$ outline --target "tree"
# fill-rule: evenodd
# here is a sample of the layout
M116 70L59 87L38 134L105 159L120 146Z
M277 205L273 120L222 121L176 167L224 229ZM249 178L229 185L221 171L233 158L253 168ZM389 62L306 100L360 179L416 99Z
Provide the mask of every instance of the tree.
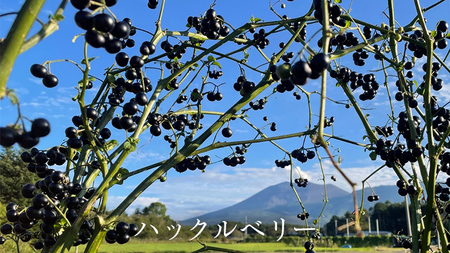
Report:
M399 234L408 235L407 221L405 213L405 202L399 203L390 203L388 200L384 203L379 203L375 204L375 206L370 209L372 220L371 218L372 227L375 227L375 220L378 219L380 226L382 230L389 231L395 234Z
M165 217L167 209L165 205L159 202L153 202L155 203L151 203L148 207L144 207L142 211L142 214L146 215L151 214L161 217Z
M30 182L40 180L35 174L29 172L27 168L27 163L23 162L20 156L21 151L13 148L2 148L0 155L0 187L1 191L0 196L0 202L6 205L11 202L18 204L22 208L27 206L31 204L31 200L22 197L20 192L22 188L22 186Z
M133 25L130 18L120 20L110 13L117 1L72 0L72 5L79 10L75 15L75 22L85 33L75 39L84 41L83 60L79 63L66 59L62 61L71 63L81 72L74 99L80 112L72 118L73 125L65 129L66 139L30 155L28 162L43 165L63 160L66 167L63 172L45 170L37 174L45 179L38 182L40 196L31 186L22 194L38 202L27 209L28 225L42 218L42 206L46 207L59 218L46 223L53 234L42 231L43 240L36 242L36 248L44 248L43 252L67 252L73 245L86 244L86 252L96 252L103 241L125 243L131 236L126 233L128 224L120 221L121 215L141 193L157 181L167 181L166 174L171 169L181 173L197 169L203 171L214 160L211 155L223 148L231 148L232 152L218 159L226 166L237 166L246 162L245 153L259 143L265 143L279 151L282 158L275 161L276 166L292 168L317 157L319 162L326 158L354 190L355 231L362 230L355 191L355 182L340 169L339 161L331 150L338 140L370 151L369 157L383 164L365 180L386 167L394 170L398 177L399 195L409 195L412 205L412 235L410 248L419 253L419 239L422 252L428 251L434 225L440 235L443 252L448 252L442 213L448 211L449 192L437 180L438 172L449 172L450 153L444 149L448 146L450 112L446 102L435 96L443 85L443 80L437 77L438 73L450 72L445 62L434 51L446 49L448 24L442 20L437 24L426 25L424 15L442 4L442 0L422 9L419 0L414 0L415 15L409 22L400 26L394 15L394 0L387 0L388 24L375 25L355 18L336 1L315 0L303 14L292 18L278 14L275 8L286 6L280 2L269 6L277 18L271 21L252 17L249 22L236 27L223 18L213 4L199 17L188 16L188 31L167 30L161 23L165 1L149 0L148 7L158 13L154 33ZM278 123L270 122L262 128L256 125L257 111L267 108L277 95L291 92L297 100L306 97L307 117L299 124L307 127L299 133L296 128L285 134L276 134ZM124 169L123 163L137 148L145 132L150 132L153 139L164 139L165 144L157 147L168 154L168 158L133 170ZM348 109L354 110L358 123L364 130L363 143L354 136L342 137L330 130L336 118L325 112L330 104L338 106L340 111ZM50 127L32 127L31 133L10 128L0 128L1 145L9 146L16 142L23 146L33 147ZM146 175L139 184L112 212L107 212L108 191L134 175ZM45 87L54 88L59 82L54 66L59 60L31 65L31 74L42 81ZM381 94L386 94L390 110L387 118L377 122L364 112L364 105ZM95 55L103 52L91 48L102 48L115 55L115 62L100 69L106 69L104 79L93 75ZM383 68L379 75L359 71L371 54ZM139 53L130 49L131 58L125 51L137 43L132 38L138 31L151 35L150 40L139 41ZM301 137L304 142L293 150L282 147L277 141ZM416 67L424 78L415 78L408 72L419 57L427 60L425 65ZM343 102L329 97L330 82L342 90ZM316 48L307 36L307 30L319 30L321 35ZM310 227L307 210L298 197L300 218ZM246 138L236 139L234 130L243 126L252 131ZM224 75L234 76L235 85L222 86L217 79ZM290 183L295 194L294 183L301 187L307 186L308 180L291 176ZM102 82L92 100L86 94L96 80ZM422 213L420 207L422 192L426 200L426 212ZM157 72L156 81L151 82L147 69ZM308 84L317 79L320 87L318 92ZM391 95L389 82L396 83L397 93ZM15 55L8 60L8 67L14 63ZM288 105L284 110L290 112L296 106ZM319 215L311 224L321 224ZM423 100L423 112L417 104ZM219 100L226 106L215 106ZM231 62L233 67L227 67L226 62ZM19 13L18 20L26 15ZM157 207L156 212L166 213ZM93 184L98 177L100 184Z

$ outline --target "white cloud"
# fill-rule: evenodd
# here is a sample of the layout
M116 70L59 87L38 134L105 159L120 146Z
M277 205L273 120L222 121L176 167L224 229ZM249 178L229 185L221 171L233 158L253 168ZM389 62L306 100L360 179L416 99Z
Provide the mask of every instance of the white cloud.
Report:
M367 177L382 165L379 163L368 161L360 161L363 166L351 167L345 167L345 163L340 167L345 174L353 183L357 183L356 189L361 189L362 183ZM330 160L323 160L322 164L324 172L326 176L326 182L334 185L345 190L350 191L352 187L347 183L345 179L332 164ZM393 169L387 167L383 167L380 171L376 173L366 180L372 187L383 185L394 185L398 178ZM335 176L337 180L335 182L330 179L331 175ZM319 168L319 164L315 164L314 167Z
M207 167L204 174L198 171L191 172L189 171L180 176L175 172L170 172L165 183L156 182L144 192L141 196L147 198L154 198L167 205L168 213L173 219L182 220L214 211L233 205L247 198L272 185L289 181L290 169L272 168L261 168L227 167L219 164ZM298 178L300 172L304 178L311 179L311 176L297 167L293 174L294 178ZM132 189L136 186L128 186L127 189Z

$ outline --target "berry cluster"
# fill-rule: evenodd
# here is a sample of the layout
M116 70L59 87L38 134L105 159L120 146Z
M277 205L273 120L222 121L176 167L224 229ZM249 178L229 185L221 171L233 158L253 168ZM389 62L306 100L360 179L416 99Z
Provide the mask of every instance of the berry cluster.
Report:
M254 110L260 110L264 109L264 107L267 101L264 99L260 99L254 102L253 101L249 102L249 106Z
M299 213L297 216L297 218L301 219L299 220L304 220L309 218L309 213L307 212L303 212L305 213Z
M180 162L174 166L175 170L180 173L184 172L188 169L193 171L197 169L201 170L203 172L207 165L211 164L211 158L207 155L203 156L196 156L192 158L189 157L184 159Z
M10 127L0 127L0 145L4 147L9 147L17 143L23 148L28 149L33 147L39 143L41 137L47 136L50 132L50 123L46 119L42 118L38 118L34 120L33 119L31 127L31 131L22 130L18 130Z
M166 41L161 42L160 47L167 53L168 53L167 57L170 59L175 59L176 56L180 60L185 52L186 54L185 47L182 46L177 44L176 45L172 45L168 40L164 40ZM166 64L166 66L167 68L172 70L172 74L176 69L173 68L174 65L169 63L170 64Z
M381 126L376 126L375 129L378 135L386 137L388 137L394 134L394 131L392 127L391 126L387 127L386 126L380 127ZM416 119L419 123L420 121L420 119L416 116L415 121ZM382 141L382 139L380 142L380 146Z
M240 155L241 156L235 155L234 155L230 157L226 157L223 159L223 163L224 165L234 167L238 165L243 164L246 162L246 158L244 156Z
M305 253L313 253L316 252L312 249L314 249L314 243L311 241L307 241L304 243Z
M417 193L417 188L413 185L407 185L405 181L401 180L398 180L396 184L399 189L398 190L398 194L401 196L405 196L408 194L413 195Z
M112 106L118 106L125 101L124 96L125 92L131 92L135 94L135 99L134 97L133 103L137 103L138 105L142 106L146 105L148 101L148 96L147 98L146 92L150 92L153 88L150 79L146 77L140 78L139 77L138 82L133 83L133 81L125 81L125 79L119 76L114 83L117 86L111 89L111 93L108 97L109 104Z
M56 76L48 72L47 68L44 66L40 64L34 64L30 67L30 71L33 76L38 78L42 78L42 82L45 87L52 88L58 85L59 80L58 79Z
M284 160L286 159L281 160L281 161L277 159L276 161L275 159L275 163L277 167L284 168L291 165L291 164L290 160Z
M251 92L254 88L255 87L255 83L247 80L245 76L242 75L238 77L236 82L234 83L233 88L241 94L242 96L246 94Z
M296 99L296 100L300 100L301 99L301 95L297 92L294 92L293 95Z
M369 195L367 199L368 199L369 203L370 202L378 201L379 200L379 196L373 193L374 194Z
M436 26L435 36L434 37L435 41L433 46L435 47L433 48L445 49L447 45L447 42L445 38L446 36L445 31L446 33L448 29L448 25L447 21L441 20ZM415 57L420 58L427 54L426 49L426 48L420 45L413 43L408 43L408 44L407 48L411 51L412 51ZM416 30L408 37L419 42L424 43L425 41L423 32L420 30Z
M379 88L379 84L375 79L375 74L367 74L363 75L363 74L352 71L348 68L344 67L339 69L339 71L333 69L330 73L330 77L339 79L342 82L346 83L350 82L350 89L355 90L362 86L364 92L359 95L359 99L363 101L370 100L374 99L377 92Z
M69 157L67 147L60 146L43 151L33 148L29 151L23 152L20 157L24 162L28 163L27 168L30 172L35 173L41 180L23 185L21 189L21 195L25 198L32 199L32 206L19 208L17 204L11 203L6 206L6 216L9 223L2 225L0 229L1 233L15 240L29 241L34 238L38 240L33 243L35 249L49 248L55 244L60 233L59 229L62 219L72 223L79 217L79 213L82 207L93 194L95 190L94 188L84 189L81 184L71 182L67 174L48 168L52 165L63 165ZM66 129L66 136L70 139L66 142L69 147L82 145L87 141L87 137L82 134L82 117L74 116L73 122L79 129L72 127ZM72 245L88 244L94 232L94 225L90 220L84 219ZM120 231L120 226L115 227L118 235L115 240L119 243L126 243L130 237L136 234L138 229L136 225L131 225L126 235ZM104 128L99 132L91 131L100 138L107 139L112 135L109 129ZM31 129L40 133L46 133L50 131L49 126L40 128L39 120ZM98 113L93 109L88 108L87 115L90 120L98 119ZM94 161L86 166L93 170L100 167L100 162ZM38 224L38 231L32 233L31 229ZM71 159L75 161L80 154L76 153ZM6 237L0 237L0 244L4 243ZM62 218L60 210L65 210Z
M299 36L304 42L306 39L307 32L306 29L307 24L305 22L305 24L301 30L299 34ZM299 28L300 22L294 22L294 23L290 25L291 29L296 32L300 27ZM287 17L282 17L285 19L287 19Z
M105 237L105 241L111 244L115 243L116 242L119 244L123 244L127 243L130 239L130 237L134 236L139 232L139 228L137 224L131 223L133 224L129 224L125 222L121 222L117 223L114 229L108 230Z
M50 159L46 156L54 157L55 153L53 149L45 153L33 149L33 156L28 152L22 153L21 157L24 162L30 162L27 168L31 171L36 170L36 172L43 180L38 181L34 184L29 183L24 185L21 190L22 197L32 199L32 205L20 211L18 205L14 203L9 203L6 207L6 216L8 221L13 224L2 224L1 231L3 235L11 234L18 237L23 241L29 241L33 236L39 240L33 244L36 249L41 249L45 247L50 247L56 243L57 235L58 231L57 228L61 218L56 209L67 208L65 218L70 222L74 222L78 216L79 210L93 193L93 189L86 191L83 197L76 197L82 190L81 184L73 184L65 174L60 171L55 171L51 169L47 169L43 176L41 169L47 167L41 163ZM84 244L88 243L93 232L93 225L89 220L84 220L80 229L77 237L74 241L74 245ZM39 223L39 231L35 233L31 233L30 229Z
M449 193L450 195L450 176L446 181L446 186L449 186L447 187L443 187L442 185L438 184L435 186L436 199L441 201L443 202L436 201L438 204L441 210L444 210L442 207L442 203L445 203L444 204L450 200ZM448 206L444 209L448 213L450 213L450 205L446 205Z
M358 66L364 66L365 64L365 60L368 59L369 55L367 51L362 50L364 49L359 49L354 53L353 53L352 57L355 65Z
M199 17L189 16L187 20L189 27L194 27L198 33L200 33L206 36L210 39L217 39L221 36L225 37L229 34L230 30L227 26L224 25L224 20L222 16L218 15L214 9L208 9L203 17Z
M134 46L134 41L129 39L129 36L134 35L136 31L132 27L131 20L127 18L121 21L116 21L113 17L106 13L98 13L94 16L90 11L83 10L87 7L92 10L93 10L101 6L94 1L84 0L71 0L72 5L79 10L75 15L75 21L78 26L84 30L86 30L84 38L88 44L95 48L103 48L110 53L118 53L123 48L127 46L131 47ZM116 1L106 1L110 3L106 6L111 6L115 5Z
M331 38L330 41L328 51L332 52L336 50L340 50L354 46L358 45L359 43L359 38L355 36L356 35L352 32L346 32L348 33L341 34L337 34L336 36ZM320 38L317 43L318 47L322 47L323 43L323 38Z
M411 240L412 239L403 239L402 244L403 248L407 249L411 249L412 251L413 246ZM421 244L421 241L419 241L419 244ZM421 245L418 247L421 248Z
M438 72L441 68L442 67L440 63L438 62L434 62L433 61L432 66L431 86L433 90L438 91L442 89L443 87L443 80L439 78L437 78L438 74ZM425 85L426 74L425 76L424 74L423 79L424 80L419 86L420 89L424 89ZM423 71L426 71L427 67L427 66L426 62L422 67Z
M317 53L319 54L314 55L309 63L301 60L296 62L291 67L290 63L286 62L278 66L270 66L269 70L272 72L272 77L276 80L281 80L281 84L278 84L276 88L278 92L282 93L286 91L292 91L296 85L305 85L309 78L314 79L319 78L324 70L327 69L330 63L330 60L328 56L322 53ZM285 60L289 60L289 58Z
M217 79L223 75L223 71L219 70L220 71L213 70L211 71L210 71L208 75L210 77L208 78Z
M188 97L185 95L179 95L176 101L176 103L180 104L188 100Z
M305 153L305 149L301 148L300 149L296 149L291 152L292 157L296 159L300 162L303 163L307 162L308 158L310 160L314 158L315 156L315 152L311 150L310 150Z
M341 27L345 27L346 23L346 21L345 20L340 18L341 14L341 11L339 6L335 4L328 0L328 9L330 21L334 24ZM322 0L314 0L313 2L315 11L314 13L314 17L318 20L321 25L323 21L322 2Z
M253 35L254 42L253 42L255 46L261 48L259 49L264 49L265 47L269 45L269 41L266 37L265 30L261 28L257 33L256 33L254 29L250 29L250 32L254 34Z
M223 96L223 94L218 91L217 92L211 91L207 93L207 99L212 102L214 101L218 101L222 100Z
M148 7L151 9L156 9L158 4L158 0L149 0L148 3Z
M308 179L304 178L300 178L302 177L295 179L294 182L298 185L296 186L301 187L305 188L306 187L308 183Z
M234 167L238 165L243 164L246 162L246 159L244 155L247 151L247 145L243 145L241 146L237 146L235 147L235 151L229 156L224 158L222 161L224 165Z

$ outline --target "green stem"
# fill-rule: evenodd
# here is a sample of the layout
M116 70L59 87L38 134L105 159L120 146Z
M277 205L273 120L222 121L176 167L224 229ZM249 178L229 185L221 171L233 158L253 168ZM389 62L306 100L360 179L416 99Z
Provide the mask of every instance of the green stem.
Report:
M62 21L63 17L62 15L67 4L69 0L63 0L58 7L55 13L46 24L44 24L40 30L35 34L24 42L20 50L20 54L28 50L47 37L59 29L58 22ZM59 17L56 20L55 17Z
M429 35L428 31L420 4L418 0L414 0L416 11L418 15L420 24L422 28L426 44L427 54L427 64L424 94L425 119L426 123L429 160L429 169L427 189L427 197L426 214L424 224L424 229L422 235L422 252L428 251L431 238L431 231L433 214L437 209L435 198L435 189L437 166L437 161L439 154L436 149L434 144L431 105L431 78L432 72L433 50L434 39ZM444 252L449 252L444 244L442 248Z
M323 133L325 116L326 94L326 81L327 71L326 69L322 71L321 93L320 104L319 124L318 133L318 141L324 146L326 146L326 143L323 137ZM331 34L329 26L328 0L322 0L323 27L322 28L322 48L323 54L327 55Z
M27 0L22 6L11 28L10 29L6 38L0 45L0 100L4 97L6 93L6 84L16 59L24 42L26 37L30 30L45 1L46 0Z
M376 142L378 138L374 132L373 132L367 119L358 104L352 93L352 92L346 83L341 83L341 85L340 85L343 89L346 95L349 99L352 104L352 105L360 119L365 129L370 141L374 144Z
M99 248L101 245L106 235L107 230L102 226L104 226L104 222L101 217L98 216L94 219L95 223L95 229L91 237L92 238L87 244L85 249L85 253L98 252Z
M174 166L186 157L190 155L209 137L214 133L244 106L267 88L273 81L267 72L264 77L252 92L246 94L223 115L202 134L195 140L189 143L188 142L176 153L145 179L135 188L107 218L108 221L113 220L119 215L124 212L127 207L146 189L156 180ZM274 61L278 60L279 56L275 57ZM215 50L214 45L210 50ZM221 41L217 43L223 42Z

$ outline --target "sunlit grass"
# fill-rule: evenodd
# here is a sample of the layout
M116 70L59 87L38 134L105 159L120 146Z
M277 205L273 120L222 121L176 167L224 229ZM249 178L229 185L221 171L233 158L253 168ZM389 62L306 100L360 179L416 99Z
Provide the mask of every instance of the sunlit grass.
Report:
M197 242L155 242L151 243L147 242L135 242L121 245L115 244L102 244L98 252L101 253L127 253L150 252L180 252L191 252L202 248L203 246ZM208 246L211 246L247 252L304 252L304 249L301 245L296 247L287 245L283 243L278 243L274 242L272 243L234 243L230 244L212 243L207 243ZM362 252L389 251L393 252L399 250L393 250L389 248L381 248L375 249L371 247L367 248L327 248L317 247L313 249L317 252ZM84 252L84 247L80 246L77 252ZM74 249L69 252L75 252L75 249Z

